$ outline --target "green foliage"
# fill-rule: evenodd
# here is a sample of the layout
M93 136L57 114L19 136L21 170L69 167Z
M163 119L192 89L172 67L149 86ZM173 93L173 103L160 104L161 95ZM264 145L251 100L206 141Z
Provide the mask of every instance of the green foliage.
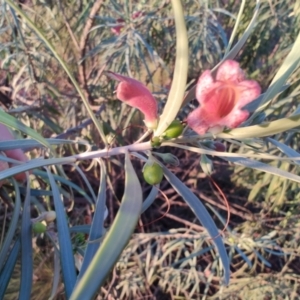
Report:
M0 111L0 122L15 130L16 141L0 141L0 151L22 148L31 159L23 164L5 155L0 156L1 161L10 163L11 168L0 171L0 222L1 226L0 267L0 299L16 299L20 290L20 299L91 299L97 294L104 299L173 298L198 299L209 296L213 299L230 299L237 297L250 299L291 296L300 294L298 285L299 243L299 120L299 1L194 1L149 2L145 1L22 1L2 0L0 5L0 100L4 111ZM254 113L242 127L216 134L194 135L183 127L186 112L192 109L195 96L194 82L205 68L216 71L223 58L237 58L250 77L259 81L265 92L250 110ZM154 133L145 130L139 112L115 99L113 82L103 74L106 69L138 79L146 85L158 100L160 117L158 128ZM228 225L221 211L229 208L214 199L220 195L208 189L212 175L225 182L221 188L229 199L231 221ZM159 183L168 204L162 203L156 186L150 188L142 181L143 175L150 185ZM28 172L27 185L10 177L21 172ZM212 144L221 142L227 152L214 151ZM223 173L231 163L231 183ZM235 278L225 290L224 285L228 284L230 268ZM156 161L142 170L142 164L149 159ZM199 198L215 204L204 206ZM227 226L223 234L217 229ZM219 167L220 160L227 163Z

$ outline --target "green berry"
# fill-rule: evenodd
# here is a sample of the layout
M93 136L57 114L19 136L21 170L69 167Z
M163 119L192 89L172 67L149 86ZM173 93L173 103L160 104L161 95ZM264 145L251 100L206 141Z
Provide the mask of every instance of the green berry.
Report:
M154 162L153 164L146 164L144 167L143 171L143 175L144 179L148 184L153 185L159 184L162 181L163 177L163 171L162 167L158 164Z
M47 229L46 225L44 225L44 224L40 222L37 222L33 224L32 227L33 232L38 234L45 233Z
M178 120L174 120L169 126L164 133L163 136L167 139L175 138L181 135L183 131L184 127L184 125Z

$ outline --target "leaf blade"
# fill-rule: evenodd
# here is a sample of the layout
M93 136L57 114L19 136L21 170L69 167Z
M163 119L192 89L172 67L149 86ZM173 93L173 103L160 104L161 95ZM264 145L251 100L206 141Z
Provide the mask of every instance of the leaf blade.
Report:
M139 218L142 207L142 191L140 183L131 163L128 152L125 153L125 189L121 205L116 217L101 246L97 251L93 259L82 278L77 284L69 300L92 299L95 294L106 278L109 272L117 260L123 249L126 245L134 229ZM100 269L102 273L98 273Z
M183 197L183 198L193 211L199 220L202 224L207 230L210 236L211 236L220 256L223 265L224 273L224 282L227 286L229 284L230 276L229 260L228 257L227 252L221 237L220 236L217 228L212 218L200 200L195 194L191 192L189 188L182 183L173 173L166 168L167 167L162 166L164 171L164 175L169 182L177 193Z

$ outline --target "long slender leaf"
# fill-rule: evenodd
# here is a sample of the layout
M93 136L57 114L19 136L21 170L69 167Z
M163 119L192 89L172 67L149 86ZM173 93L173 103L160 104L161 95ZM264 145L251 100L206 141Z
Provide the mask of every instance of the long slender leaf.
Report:
M1 270L7 256L8 251L11 245L12 241L15 236L21 210L21 202L20 191L17 183L13 178L13 182L15 194L15 204L9 227L7 231L5 239L0 252L0 270Z
M259 125L237 128L232 130L228 132L223 132L215 135L216 137L225 139L228 138L240 139L249 138L255 138L269 136L289 130L300 126L300 114L280 119L270 122L266 122Z
M112 225L101 246L96 253L93 259L85 273L77 284L71 296L70 300L93 299L93 297L102 284L117 260L128 241L135 227L140 215L142 206L142 190L137 176L134 170L130 160L129 154L126 151L125 158L125 189L121 205L118 213Z
M60 281L60 269L61 271L60 264L60 254L57 248L55 246L54 249L54 258L53 256L54 264L53 280L51 294L49 298L49 300L55 299L54 298L57 293Z
M256 24L256 21L259 14L260 3L261 1L260 0L256 0L256 5L254 11L253 16L249 24L241 38L236 44L224 57L221 62L213 68L212 72L215 73L223 61L230 59L234 59L240 51L245 44L247 40L252 32Z
M46 37L43 33L24 12L18 5L15 1L9 0L5 0L5 2L21 16L26 22L26 23L35 33L45 44L50 50L53 54L69 77L81 98L91 118L96 126L101 137L103 142L106 144L106 137L103 131L102 125L99 122L93 112L82 90L79 85L74 76L64 61L59 55L55 48Z
M37 141L32 139L23 139L21 140L17 140L1 141L0 144L0 150L2 151L14 149L19 148L25 150L28 148L39 148L44 147L46 146ZM58 145L73 144L77 144L89 146L89 143L86 141L77 141L62 139L55 139L51 138L53 139L45 139L46 142L50 145Z
M0 180L10 177L16 174L24 172L40 167L59 164L66 164L73 163L77 160L75 158L67 157L66 158L62 158L42 159L34 159L29 161L25 163L21 163L20 165L12 167L6 170L0 172ZM19 164L21 162L15 161Z
M261 102L261 105L253 115L252 118L253 118L268 105L273 98L274 97L278 94L280 90L290 76L295 70L299 65L300 61L299 51L300 45L300 32L290 52L281 65L280 69L277 72L265 94Z
M246 2L246 0L242 0L241 3L238 15L235 21L235 24L231 34L230 39L228 43L228 45L225 51L225 55L227 55L230 50L230 49L235 38L236 33L242 20L242 18Z
M63 205L59 191L54 179L54 178L48 168L46 168L50 183L53 194L53 198L56 214L57 226L58 232L58 236L60 252L60 258L61 264L64 283L65 291L67 299L69 299L75 285L76 279L76 271L75 266L72 246L71 239L66 217L65 209Z
M10 249L9 255L5 264L3 268L0 273L0 299L4 299L6 289L11 279L12 274L20 251L21 245L20 238L18 238L14 244L11 250Z
M183 197L183 198L193 211L201 223L207 230L217 248L219 255L223 265L224 271L224 282L227 286L229 284L230 274L229 261L225 246L223 242L221 237L219 236L219 232L212 218L198 197L196 197L194 193L191 192L189 188L170 171L164 166L163 167L164 175L169 182L177 193Z
M21 122L20 121L1 110L0 111L0 123L1 123L13 129L15 129L19 130L28 135L41 144L50 149L51 149L51 145L40 135L35 131L29 127L25 125Z
M258 161L245 158L244 158L223 157L221 158L235 164L261 171L275 175L287 179L300 183L300 176L298 176L289 172L280 169Z
M54 179L57 181L59 181L64 184L68 186L72 189L76 190L79 194L86 198L86 199L90 204L94 204L94 200L90 197L86 191L79 186L67 179L61 176L57 175L53 175ZM31 189L31 195L35 195L38 196L39 194L44 195L53 195L51 191L39 190L35 190ZM47 173L39 170L34 170L33 173L34 175L39 176L43 178L48 178ZM21 190L22 192L22 187Z
M276 140L271 138L267 138L267 140L277 147L279 150L287 156L291 158L293 157L298 158L300 157L300 153L296 151L288 146ZM294 160L294 163L300 165L300 162L296 160Z
M181 4L181 0L171 0L174 12L175 23L176 29L176 58L174 71L174 75L169 95L162 114L160 117L159 125L155 133L156 136L160 136L162 134L175 118L181 106L185 90L187 78L188 66L188 40L184 17L183 13L183 9Z
M21 279L19 295L19 300L26 300L30 299L32 285L33 269L33 262L32 251L33 253L32 244L31 224L30 211L30 182L28 179L27 186L27 191L23 207L22 219L21 234Z
M104 224L106 209L106 169L105 165L102 160L100 160L101 172L101 176L98 195L97 199L95 212L94 214L89 236L89 242L86 249L82 266L80 272L78 276L78 280L80 280L91 262L94 256L101 244L101 237L103 237L105 230L103 224Z
M142 213L146 211L152 204L157 196L159 191L158 187L154 186L153 186L150 192L145 200L144 200L142 208Z

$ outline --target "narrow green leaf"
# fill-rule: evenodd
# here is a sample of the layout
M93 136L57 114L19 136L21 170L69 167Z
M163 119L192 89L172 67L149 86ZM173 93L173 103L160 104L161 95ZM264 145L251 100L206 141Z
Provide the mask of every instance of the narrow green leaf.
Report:
M5 261L10 248L14 237L15 237L21 209L21 202L20 191L17 183L13 178L12 181L14 186L15 196L15 204L9 227L6 234L5 239L0 252L0 271Z
M129 155L126 151L125 158L125 189L121 205L115 219L102 244L96 253L93 259L85 273L81 279L77 284L70 300L93 299L93 297L97 291L101 286L116 262L127 243L135 227L140 215L142 206L142 191L140 183L131 163Z
M257 125L246 127L237 128L229 131L230 132L223 132L215 135L216 137L225 139L232 138L236 139L253 138L263 137L267 136L271 136L300 126L300 114L280 119L271 122L267 122Z
M75 190L81 195L92 205L94 204L94 200L90 197L86 191L80 187L69 180L61 176L57 175L53 175L54 179L57 181L59 181L64 184ZM31 189L31 195L39 196L48 195L53 195L52 191L40 190ZM48 178L47 173L39 170L34 170L33 173L34 175L39 176L43 178ZM20 188L20 189L22 193L22 188Z
M222 157L222 159L226 160L235 164L261 171L275 175L287 179L297 182L300 182L300 176L291 173L277 168L264 163L258 161L245 158Z
M215 73L223 61L230 59L234 59L240 51L245 44L247 40L252 32L256 24L256 21L259 14L260 0L256 0L256 5L254 11L253 16L248 26L243 34L241 38L236 44L223 58L221 62L213 68L212 72Z
M157 196L159 191L158 187L154 186L151 189L151 190L147 197L144 201L142 207L142 213L144 213L152 204Z
M40 135L35 131L18 120L17 119L1 110L0 111L0 123L1 123L13 129L16 129L21 131L31 137L38 142L48 148L51 149L51 147L49 143Z
M267 138L267 140L277 147L279 150L287 156L291 158L300 158L300 153L296 151L288 146L276 140L271 138ZM295 159L294 163L300 165L300 162L296 160Z
M106 208L106 169L105 165L101 159L100 162L101 172L101 176L98 195L96 203L96 207L91 226L89 236L89 241L85 253L84 258L80 272L77 280L80 280L91 262L94 256L101 244L101 239L105 233L104 224L105 217L107 209Z
M212 240L216 247L223 265L224 271L224 282L227 286L229 284L230 276L230 266L228 256L221 236L219 236L219 232L212 218L205 207L202 203L199 198L195 196L195 194L191 192L189 188L170 171L163 165L164 174L166 178L178 194L183 197L183 198L193 211L201 223L207 230L212 239Z
M46 166L53 165L66 164L73 163L77 160L75 158L67 157L66 158L62 158L42 159L34 159L29 161L25 163L22 163L20 165L12 167L6 170L0 172L0 180L10 177L16 174L31 170L36 168ZM16 163L20 163L21 162L16 161Z
M16 264L19 254L21 246L20 238L17 238L17 239L9 253L7 260L3 268L4 269L0 269L0 299L5 299L5 292L10 280L11 280L12 274Z
M236 18L233 30L232 31L228 45L225 51L225 55L227 55L230 50L231 47L235 38L236 33L242 20L242 18L246 2L246 0L242 0L241 3L237 18Z
M46 169L53 194L53 199L55 208L56 216L56 221L57 225L59 246L60 254L60 259L65 291L68 300L74 288L76 280L76 272L71 239L65 209L63 205L59 191L52 174L47 167Z
M266 106L270 104L270 102L279 92L282 87L290 76L295 70L298 66L300 62L299 50L300 48L300 33L299 33L295 42L290 52L281 65L281 66L277 72L265 94L261 102L261 105L252 116L251 118L253 118L260 112L264 110Z
M59 288L60 281L61 275L60 277L61 272L60 263L60 254L59 250L55 247L54 248L54 254L53 261L54 259L54 264L53 269L54 267L53 278L51 294L49 298L49 300L55 299L55 297Z
M187 79L188 65L188 40L183 11L181 0L171 0L174 13L175 22L176 30L176 58L173 79L169 95L159 122L157 130L155 132L155 136L160 136L167 128L175 118L177 114L181 107L183 99L186 86Z
M0 151L4 151L13 149L20 148L24 150L33 148L41 148L46 146L42 144L42 143L32 139L21 139L17 140L4 141L0 141ZM86 141L74 141L70 140L60 139L50 138L52 139L45 139L46 142L50 145L59 145L74 144L85 145L88 147L91 145Z
M32 243L31 225L30 204L30 182L28 179L27 186L27 190L25 199L23 207L22 219L21 228L21 278L19 296L19 300L26 300L30 299L32 286L33 268L33 259L32 252L33 254Z
M19 6L15 1L11 0L5 0L5 2L21 16L26 21L26 25L28 25L33 31L45 44L49 49L60 64L69 77L81 98L84 104L86 109L97 128L101 137L103 142L106 144L106 137L103 131L102 125L100 124L92 110L84 94L74 76L64 61L59 55L55 48L46 37L43 33L33 22Z

